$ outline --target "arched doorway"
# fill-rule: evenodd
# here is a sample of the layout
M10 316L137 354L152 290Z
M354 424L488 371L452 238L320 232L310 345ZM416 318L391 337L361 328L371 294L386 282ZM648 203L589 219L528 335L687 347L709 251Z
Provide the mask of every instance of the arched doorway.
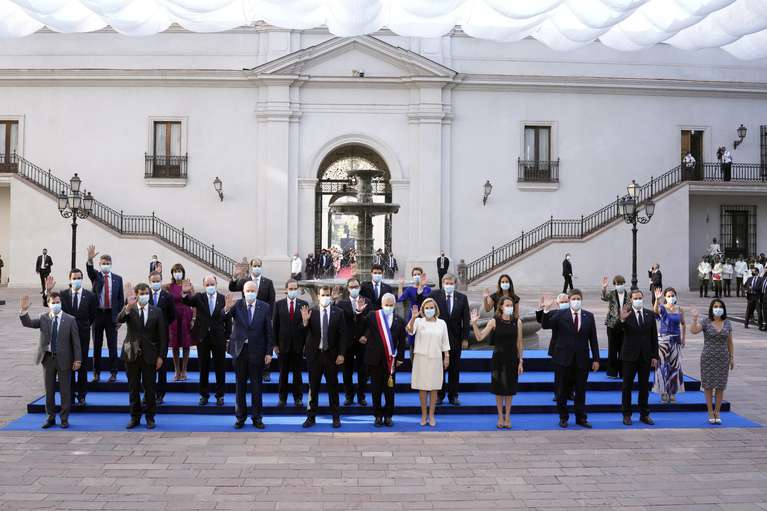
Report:
M355 216L330 213L330 205L339 202L356 202L354 181L346 172L352 169L371 168L384 171L384 176L373 180L373 201L384 203L392 203L392 196L389 169L382 157L370 147L359 144L346 144L333 149L322 161L318 170L318 178L315 194L315 252L331 246L337 246L343 249L353 246L356 238L357 220ZM383 248L386 253L391 252L391 215L374 218L374 232L375 248Z

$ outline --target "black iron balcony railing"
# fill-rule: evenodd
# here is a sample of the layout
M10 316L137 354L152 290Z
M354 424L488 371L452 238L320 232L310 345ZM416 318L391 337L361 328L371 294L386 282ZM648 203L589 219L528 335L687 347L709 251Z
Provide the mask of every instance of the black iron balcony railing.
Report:
M545 183L559 183L559 158L555 161L522 160L518 158L518 182Z
M467 281L471 282L491 272L500 266L507 264L532 249L546 242L559 239L566 240L582 239L620 218L618 204L620 197L592 213L575 219L550 219L528 231L522 231L519 236L499 247L492 247L491 251L467 264ZM697 165L692 169L680 165L641 186L639 192L639 201L640 207L649 199L657 196L686 181L722 182L728 175L730 181L744 183L761 183L767 185L767 164L739 163L732 163L728 172L718 163L704 163ZM520 176L523 169L520 165Z
M187 178L187 169L188 155L179 156L157 155L153 155L145 154L145 178Z
M215 249L213 244L209 245L186 233L184 228L178 228L156 216L154 212L150 215L128 215L113 209L98 201L94 201L93 209L90 218L99 222L119 234L153 237L185 254L190 258L224 275L231 276L234 272L237 261ZM61 192L68 194L70 185L52 174L50 170L45 170L16 154L15 159L18 165L18 175L55 199Z
M17 172L18 166L16 153L6 154L0 152L0 173L13 173Z

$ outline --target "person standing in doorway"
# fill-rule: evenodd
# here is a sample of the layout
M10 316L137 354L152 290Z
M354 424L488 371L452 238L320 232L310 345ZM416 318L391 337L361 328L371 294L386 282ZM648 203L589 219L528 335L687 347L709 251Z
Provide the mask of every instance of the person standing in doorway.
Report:
M572 280L573 274L573 270L571 260L571 255L567 252L564 259L562 263L562 273L564 280L563 293L567 293L573 289L573 284Z
M445 256L444 249L438 259L437 257L437 265L439 284L441 290L442 286L442 280L444 276L448 272L450 264L450 260Z
M48 254L47 248L43 248L42 254L37 257L36 264L36 272L39 276L41 284L41 290L40 294L45 294L45 283L46 279L50 274L53 263L52 258Z

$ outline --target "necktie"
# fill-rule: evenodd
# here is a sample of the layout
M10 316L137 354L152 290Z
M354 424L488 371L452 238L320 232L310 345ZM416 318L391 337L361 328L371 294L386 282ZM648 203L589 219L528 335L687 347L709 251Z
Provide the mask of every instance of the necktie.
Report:
M321 351L327 351L328 347L327 337L329 324L328 311L326 307L323 312L321 327L321 343L320 345Z
M108 273L107 275L104 275L104 309L111 309L110 296L110 281Z
M252 322L253 318L253 306L252 304L248 306L249 316L249 322Z
M379 284L376 284L375 289L376 299L378 299L380 295Z
M159 297L159 293L160 292L156 291L154 293L154 298L153 302L156 307L158 304Z
M215 306L215 304L214 297L210 296L212 297L209 297L209 312L212 317Z
M73 295L73 311L75 311L75 313L78 309L78 293L75 292Z
M637 317L639 325L642 326L643 326L643 316L641 312L642 311L638 311L637 313Z
M574 326L576 331L579 331L579 318L578 313L573 313L573 318Z
M450 315L452 314L453 302L453 298L451 293L449 296L448 294L448 315Z
M54 315L52 322L51 338L50 343L51 352L56 355L57 349L58 325L58 318Z
M291 299L289 302L289 313L291 321L294 319L294 303Z
M140 310L140 322L143 327L145 324L145 318L144 311L144 307L141 307Z

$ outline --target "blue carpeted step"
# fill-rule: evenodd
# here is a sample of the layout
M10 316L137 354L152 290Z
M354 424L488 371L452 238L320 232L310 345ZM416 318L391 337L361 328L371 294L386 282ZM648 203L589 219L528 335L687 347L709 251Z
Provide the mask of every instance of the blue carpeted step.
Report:
M343 416L341 430L332 429L329 418L320 416L315 427L306 430L301 427L304 418L300 416L270 416L265 418L266 432L360 432L364 433L385 432L406 432L497 431L497 435L507 435L520 430L558 430L557 417L549 413L517 415L512 417L512 430L496 431L496 415L445 415L440 408L437 414L437 427L419 426L420 415L395 415L393 428L374 428L370 416ZM714 426L707 424L707 412L660 412L652 414L657 425L647 426L636 421L632 427L622 425L620 413L589 413L589 420L597 430L615 429L702 428L714 429L727 428L756 428L761 426L734 413L722 413L722 425ZM157 416L157 432L233 432L233 418L229 415L212 416L178 414ZM98 414L73 414L70 419L70 432L123 431L127 420L127 414L102 413ZM2 430L9 431L39 431L43 418L38 414L29 414L7 424ZM241 431L252 434L256 431L249 421ZM582 429L574 425L571 417L569 430ZM146 432L142 426L132 431Z

